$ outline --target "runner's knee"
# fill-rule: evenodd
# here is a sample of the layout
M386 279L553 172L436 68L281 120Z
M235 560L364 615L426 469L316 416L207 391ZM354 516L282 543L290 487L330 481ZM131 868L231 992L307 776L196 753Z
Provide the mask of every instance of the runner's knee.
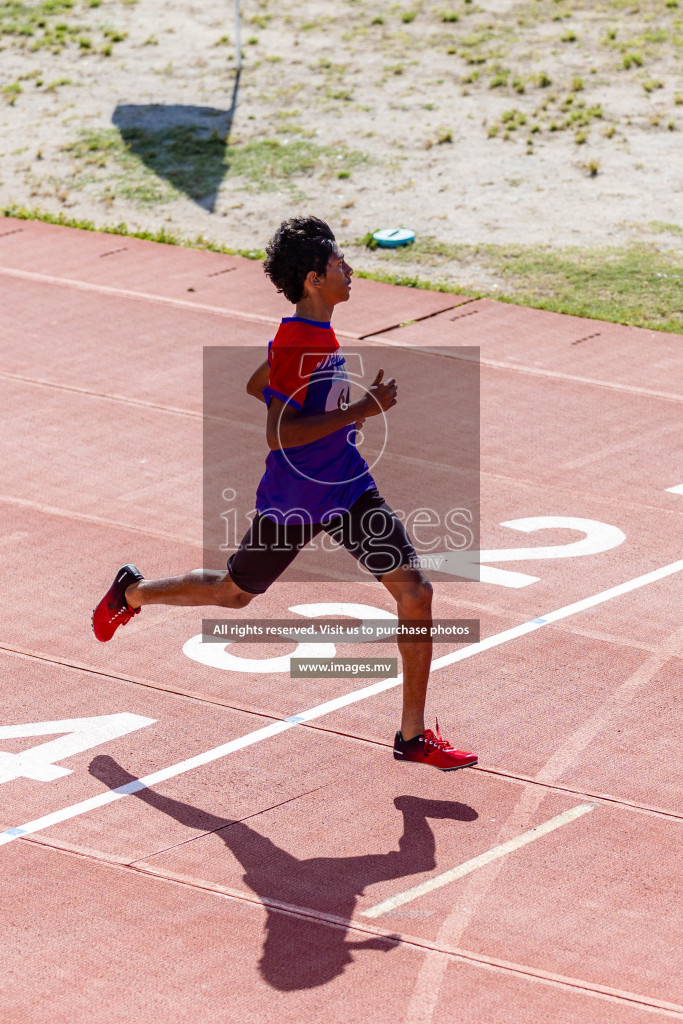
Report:
M432 584L426 580L412 582L401 587L401 591L397 599L398 609L401 616L407 618L420 618L431 611L432 595L433 591Z

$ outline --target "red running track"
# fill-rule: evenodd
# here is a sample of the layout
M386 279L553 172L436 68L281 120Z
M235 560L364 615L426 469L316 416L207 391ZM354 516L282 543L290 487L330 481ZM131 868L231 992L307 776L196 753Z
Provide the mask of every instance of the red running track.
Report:
M202 623L197 610L148 609L105 646L90 632L90 610L120 563L131 559L150 576L196 567L202 559L202 348L228 345L260 362L273 325L290 310L249 260L9 219L0 222L0 279L3 297L4 478L0 492L5 600L0 611L0 653L6 685L1 728L3 917L8 936L0 1011L8 1024L178 1024L190 1021L434 1022L445 1017L474 1024L626 1024L683 1018L679 855L683 814L678 702L681 673L680 587L683 510L680 427L683 398L681 337L360 280L334 323L343 342L381 351L389 374L407 345L435 388L481 352L481 547L488 552L483 582L436 581L435 615L480 619L483 643L477 651L438 644L429 701L451 739L481 754L478 768L447 775L395 763L389 750L397 719L399 691L392 687L349 703L371 680L288 678L289 645L218 647L212 664L188 656ZM391 499L454 487L442 399L423 406L437 448L409 451L421 419L413 380L401 386L412 421L400 421L377 477ZM277 585L242 615L293 619L292 606L335 602L393 611L381 585L350 579ZM261 475L247 451L260 449L262 425L239 383L230 412L238 467L250 486ZM45 756L55 778L42 780L14 755L60 736L83 732L85 749ZM555 819L561 824L483 864L482 855ZM395 897L460 865L464 873L403 903ZM126 715L127 731L96 737L87 719ZM338 645L345 656L387 655L389 647ZM283 720L329 701L338 705L296 726ZM148 787L113 801L112 789L140 777ZM549 557L587 536L589 552ZM532 547L542 554L501 559L501 550ZM556 621L517 628L568 607ZM606 595L590 607L569 607L598 593ZM528 534L506 524L535 519Z

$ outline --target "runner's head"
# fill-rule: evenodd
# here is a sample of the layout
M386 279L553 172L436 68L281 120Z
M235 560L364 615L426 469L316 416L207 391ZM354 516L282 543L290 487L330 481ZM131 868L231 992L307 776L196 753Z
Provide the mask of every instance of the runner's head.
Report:
M350 277L354 271L346 263L329 226L316 216L290 218L282 223L268 243L263 265L266 274L291 303L296 304L311 294L311 290L320 290L324 293L321 297L331 305L349 298Z

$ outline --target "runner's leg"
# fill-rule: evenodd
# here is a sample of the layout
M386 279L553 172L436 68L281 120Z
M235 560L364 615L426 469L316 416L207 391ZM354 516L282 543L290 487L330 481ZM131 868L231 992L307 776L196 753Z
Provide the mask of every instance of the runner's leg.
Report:
M152 580L142 580L126 588L126 600L131 608L137 608L143 605L154 604L193 606L214 605L231 608L243 608L257 595L242 591L233 581L227 571L217 570L196 569L183 575L169 578Z
M295 522L285 525L258 514L242 540L239 549L228 561L228 570L197 569L177 577L153 580L140 580L126 588L126 600L132 609L147 604L194 606L215 605L231 608L244 608L255 597L263 593L286 570L298 553L323 528L318 524Z
M432 653L432 642L397 638L403 665L403 704L400 730L405 741L423 733L425 729L424 712ZM396 600L399 624L409 620L419 620L429 627L432 623L431 605L432 601L432 586L419 569L403 566L381 576L381 581Z
M388 589L397 604L399 623L418 620L431 627L432 586L419 568L414 567L417 556L413 545L402 523L376 489L363 493L346 514L332 519L324 528ZM432 653L431 639L426 641L397 638L403 665L403 704L401 731L404 741L424 733L424 710Z

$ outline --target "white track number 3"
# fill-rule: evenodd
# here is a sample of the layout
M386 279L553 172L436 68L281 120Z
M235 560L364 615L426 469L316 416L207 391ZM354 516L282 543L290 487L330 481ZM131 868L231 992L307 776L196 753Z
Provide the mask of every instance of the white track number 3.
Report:
M72 773L71 769L58 766L54 762L74 755L152 724L156 721L130 712L102 716L8 726L0 726L0 741L56 734L64 734L57 738L17 753L11 753L0 750L0 783L22 778L44 782L52 781Z

